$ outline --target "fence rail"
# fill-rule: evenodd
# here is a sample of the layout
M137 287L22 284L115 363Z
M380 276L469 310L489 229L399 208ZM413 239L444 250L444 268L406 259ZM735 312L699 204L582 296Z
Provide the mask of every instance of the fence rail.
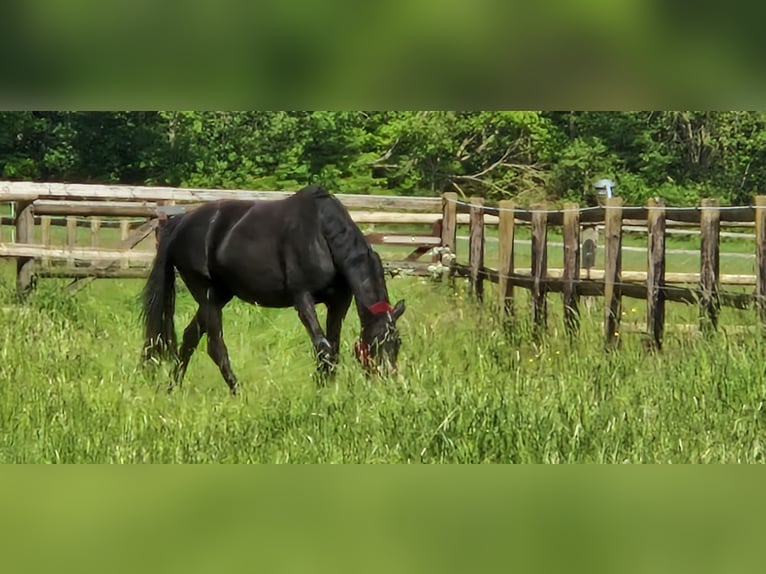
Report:
M285 198L293 193L285 191L219 190L184 188L78 184L24 182L0 182L0 202L26 202L47 199L65 200L70 199L75 201L88 200L161 202L190 203L201 203L225 199L256 200L273 200ZM438 212L441 206L441 199L431 197L413 197L349 194L343 194L338 196L342 203L348 208L407 210Z

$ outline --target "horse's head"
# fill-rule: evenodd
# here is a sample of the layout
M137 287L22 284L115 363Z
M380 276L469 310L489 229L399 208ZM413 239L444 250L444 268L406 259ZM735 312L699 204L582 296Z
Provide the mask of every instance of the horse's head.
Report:
M405 310L405 300L401 300L393 307L386 301L378 302L366 308L362 316L362 325L361 336L355 346L355 355L357 359L369 373L379 373L396 371L398 354L401 341L399 335L396 323Z

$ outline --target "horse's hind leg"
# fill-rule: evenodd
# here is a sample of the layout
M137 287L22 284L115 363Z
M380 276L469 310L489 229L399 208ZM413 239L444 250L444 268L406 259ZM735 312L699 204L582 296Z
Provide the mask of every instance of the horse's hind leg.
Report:
M187 369L190 360L202 336L205 332L205 326L199 309L184 331L178 359L170 387L172 389L174 384L180 385Z
M222 320L222 310L225 303L221 304L210 302L204 310L205 324L207 335L207 350L209 355L218 367L232 394L236 396L238 389L237 379L233 372L231 367L227 348L223 339Z
M305 292L296 296L295 303L295 307L302 322L310 335L316 354L318 365L320 375L325 376L333 370L335 365L331 345L324 333L317 318L314 299L309 293Z
M232 298L232 294L223 288L213 285L209 278L197 273L182 273L182 277L192 295L199 306L194 318L184 332L183 340L179 354L179 361L176 373L179 377L183 377L189 361L203 334L207 333L207 348L208 354L218 367L232 394L237 394L237 380L231 368L227 349L223 340L222 323L222 309Z

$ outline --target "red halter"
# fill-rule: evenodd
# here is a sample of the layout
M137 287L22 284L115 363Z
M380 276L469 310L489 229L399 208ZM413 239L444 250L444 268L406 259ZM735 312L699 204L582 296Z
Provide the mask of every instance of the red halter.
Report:
M370 312L375 315L385 313L389 313L393 311L393 307L389 303L385 301L380 301L373 304L368 308Z

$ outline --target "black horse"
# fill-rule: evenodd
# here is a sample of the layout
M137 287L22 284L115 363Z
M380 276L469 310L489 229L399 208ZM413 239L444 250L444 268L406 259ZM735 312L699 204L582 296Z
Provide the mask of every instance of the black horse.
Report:
M206 204L188 213L169 218L161 233L156 258L143 292L143 315L145 327L144 359L172 359L176 364L172 384L181 382L191 357L203 334L207 334L207 350L234 395L237 391L237 379L231 368L222 330L222 308L235 296L248 302L274 308L295 307L312 340L321 377L331 374L337 363L342 323L354 297L361 324L361 336L355 347L355 355L368 372L395 369L400 343L396 322L405 310L404 300L390 305L381 261L339 200L319 186L309 186L282 200L270 201L223 200ZM179 351L174 326L175 269L198 304L197 312L185 330ZM318 302L327 306L326 334L322 330L315 311Z

